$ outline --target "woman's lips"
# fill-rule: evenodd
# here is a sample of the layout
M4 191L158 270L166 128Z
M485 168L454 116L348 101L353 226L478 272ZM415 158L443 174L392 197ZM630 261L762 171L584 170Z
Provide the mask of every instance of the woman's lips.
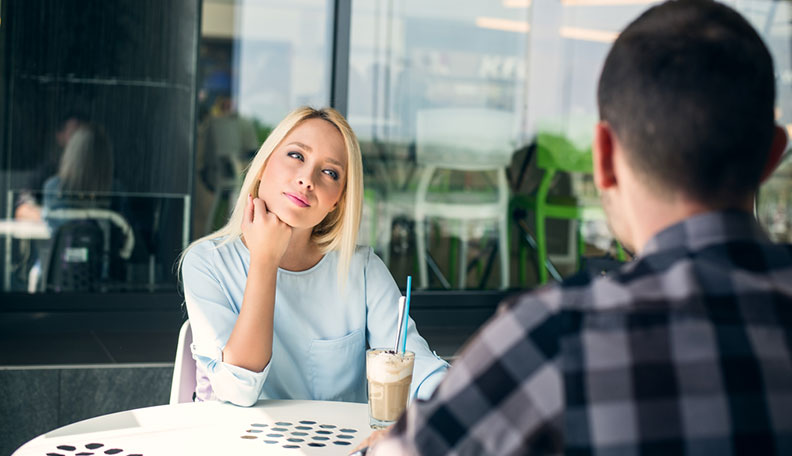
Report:
M284 195L288 198L296 205L300 207L309 207L310 205L301 197L295 194L289 193L284 193Z

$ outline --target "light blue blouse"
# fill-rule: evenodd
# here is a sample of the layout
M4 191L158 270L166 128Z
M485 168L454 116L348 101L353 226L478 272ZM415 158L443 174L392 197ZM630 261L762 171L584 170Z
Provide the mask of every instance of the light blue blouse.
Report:
M187 251L182 268L186 303L193 334L192 352L197 364L197 400L218 399L245 406L254 404L259 398L280 399L306 399L366 402L365 351L367 347L392 347L395 342L400 292L388 269L369 247L358 247L352 259L346 288L342 290L338 283L337 252L329 252L312 269L296 272L278 269L274 314L272 359L262 372L254 372L222 361L222 351L228 340L242 305L250 258L248 249L239 239L218 248L219 239L200 242ZM428 398L442 379L448 365L431 351L410 318L408 325L407 349L416 353L411 397Z

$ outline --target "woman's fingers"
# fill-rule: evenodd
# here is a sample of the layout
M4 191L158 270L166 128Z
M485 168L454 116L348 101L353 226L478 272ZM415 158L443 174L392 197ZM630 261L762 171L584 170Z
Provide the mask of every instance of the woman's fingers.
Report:
M244 224L245 222L249 223L253 221L254 214L254 210L253 197L249 193L244 213L243 222Z
M255 198L252 202L254 207L254 211L258 218L265 217L268 213L266 206L263 200L259 198Z

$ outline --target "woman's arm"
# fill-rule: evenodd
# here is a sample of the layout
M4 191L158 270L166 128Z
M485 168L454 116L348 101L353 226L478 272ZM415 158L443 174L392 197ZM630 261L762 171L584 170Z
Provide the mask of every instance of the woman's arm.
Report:
M199 400L222 400L243 406L253 405L258 398L269 369L259 372L251 371L222 361L222 351L238 318L245 280L245 265L240 262L229 261L229 257L221 253L229 249L218 250L212 241L206 241L191 247L185 255L182 267L182 274L186 304L193 335L193 342L191 349L201 375L207 378L209 385L203 384L199 379L197 392Z
M241 311L223 351L223 361L230 364L255 372L263 371L270 361L272 352L273 325L276 283L278 265L285 252L291 237L292 229L278 218L275 214L268 212L263 200L249 196L242 224L244 241L250 252L250 262Z

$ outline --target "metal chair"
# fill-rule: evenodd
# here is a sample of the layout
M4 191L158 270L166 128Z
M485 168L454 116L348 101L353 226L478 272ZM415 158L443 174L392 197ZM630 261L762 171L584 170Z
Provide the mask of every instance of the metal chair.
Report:
M578 262L583 253L584 243L580 228L580 222L588 220L602 220L606 218L600 203L582 202L573 197L558 197L548 196L554 178L558 172L593 173L593 168L591 148L578 148L565 136L553 133L541 132L537 135L536 164L544 173L535 195L516 195L512 200L512 214L517 209L534 211L535 221L536 246L539 284L548 282L548 261L546 227L546 218L567 219L577 223L577 254ZM525 284L526 265L528 245L522 241L519 245L519 272L521 284ZM618 243L618 258L624 262L625 253Z

